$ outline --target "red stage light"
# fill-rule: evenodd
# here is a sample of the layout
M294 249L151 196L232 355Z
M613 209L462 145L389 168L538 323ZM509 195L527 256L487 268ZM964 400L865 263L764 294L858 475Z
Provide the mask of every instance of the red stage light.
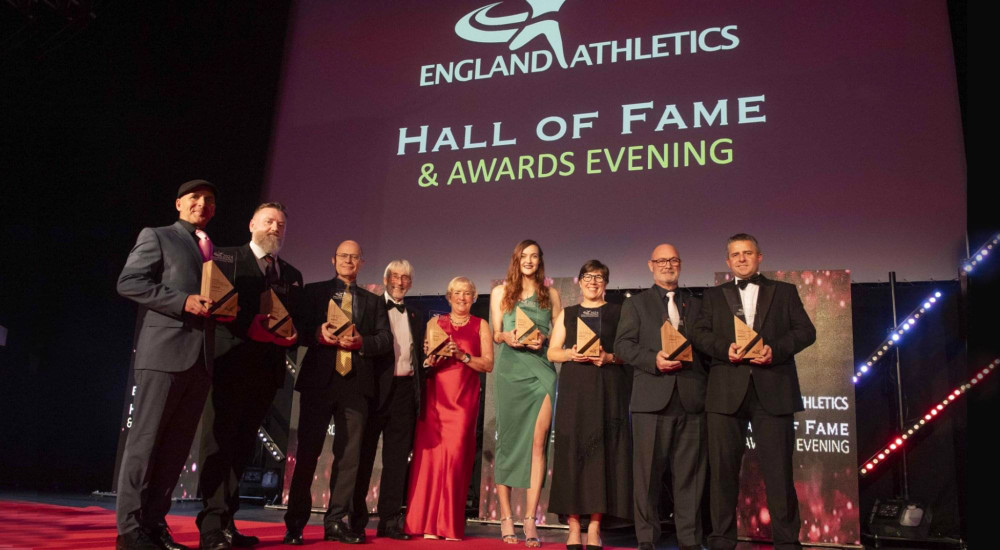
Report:
M924 424L931 421L941 411L957 397L961 396L967 390L983 379L985 375L991 373L994 368L1000 364L1000 357L970 379L968 383L961 385L948 394L947 398L935 406L905 434L899 436L890 441L887 447L871 458L859 468L860 474L866 474L871 472L876 464L888 458L892 450L896 450L904 441Z

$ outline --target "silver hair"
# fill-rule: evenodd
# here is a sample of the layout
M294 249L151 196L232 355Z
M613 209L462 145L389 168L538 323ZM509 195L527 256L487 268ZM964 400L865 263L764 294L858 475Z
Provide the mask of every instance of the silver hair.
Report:
M385 268L383 280L388 280L392 271L396 271L408 276L413 277L413 266L405 259L397 259L390 262Z

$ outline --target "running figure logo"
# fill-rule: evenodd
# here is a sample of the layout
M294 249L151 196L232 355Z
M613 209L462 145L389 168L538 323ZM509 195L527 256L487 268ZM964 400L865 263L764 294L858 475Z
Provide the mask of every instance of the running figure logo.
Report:
M550 19L536 20L541 16L558 11L565 0L525 0L531 6L530 17L531 22L517 28L499 29L491 29L497 27L521 24L529 20L529 11L507 16L492 17L486 12L503 2L498 2L479 8L469 13L459 20L455 27L456 34L466 40L483 43L509 43L509 49L514 52L538 36L545 36L559 64L564 69L568 67L564 56L561 35L558 22ZM473 19L480 25L491 30L480 29L473 27L471 23Z

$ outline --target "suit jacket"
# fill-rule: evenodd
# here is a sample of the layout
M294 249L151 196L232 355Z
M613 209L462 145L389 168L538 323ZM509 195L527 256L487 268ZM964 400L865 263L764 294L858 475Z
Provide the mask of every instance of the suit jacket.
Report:
M214 320L191 315L183 310L188 296L200 294L202 263L201 253L191 233L179 221L169 226L145 228L141 231L118 279L117 290L119 294L139 304L135 350L134 368L170 372L180 372L192 367L203 352L207 368L211 370L214 353Z
M352 370L345 378L336 372L336 355L340 348L316 343L316 329L326 321L329 302L334 293L336 278L330 280L308 284L304 287L299 316L296 320L296 326L300 336L300 344L307 345L308 349L302 363L294 388L300 392L324 390L347 379L356 379L357 389L368 397L374 396L374 369L373 362L378 356L392 353L392 337L387 313L383 299L360 287L354 287L355 294L352 306L352 319L358 332L362 337L362 348L352 351Z
M711 357L706 408L711 413L734 414L743 402L752 375L759 402L766 412L776 415L792 414L803 409L794 355L812 344L816 337L815 329L804 309L795 286L761 277L753 328L772 349L773 358L771 365L757 366L745 361L739 364L730 363L728 357L729 346L735 341L734 314L743 307L740 295L735 283L731 281L704 291L702 311L694 326L692 341L697 348Z
M684 410L689 413L699 413L704 410L707 375L703 360L696 352L693 362L674 372L661 372L656 367L656 355L662 348L660 329L667 315L667 305L657 288L652 287L626 300L622 307L615 344L615 354L634 367L631 406L632 412L656 412L668 405L676 385ZM676 296L681 315L681 333L687 335L691 323L697 318L701 302L687 291L678 291Z
M260 312L260 296L267 288L266 280L248 243L239 247L216 248L213 258L237 290L239 309L234 323L220 324L216 329L215 358L224 362L231 358L240 363L238 367L247 369L247 376L264 377L277 387L282 387L285 379L285 348L274 344L254 341L248 337L247 333L254 316ZM303 284L302 275L298 270L279 256L277 260L280 280L273 287L280 300L294 319Z
M424 360L423 345L426 328L426 320L423 312L408 304L404 298L405 310L411 337L410 359L414 374L415 408L415 413L419 414L421 403L422 389L424 382L425 374L423 364ZM390 342L390 353L375 357L373 362L374 370L376 404L379 409L385 404L389 396L394 375L396 359L393 352L394 347ZM384 296L380 296L383 304L386 304Z

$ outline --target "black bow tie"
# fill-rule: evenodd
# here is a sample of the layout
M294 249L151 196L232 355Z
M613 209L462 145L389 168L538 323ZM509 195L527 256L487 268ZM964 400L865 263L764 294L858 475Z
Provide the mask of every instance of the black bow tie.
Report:
M750 283L758 285L762 276L758 273L746 279L740 279L736 280L736 284L740 290L744 290Z
M405 313L405 305L402 303L397 303L390 300L386 300L386 306L387 310L395 308L401 313Z

